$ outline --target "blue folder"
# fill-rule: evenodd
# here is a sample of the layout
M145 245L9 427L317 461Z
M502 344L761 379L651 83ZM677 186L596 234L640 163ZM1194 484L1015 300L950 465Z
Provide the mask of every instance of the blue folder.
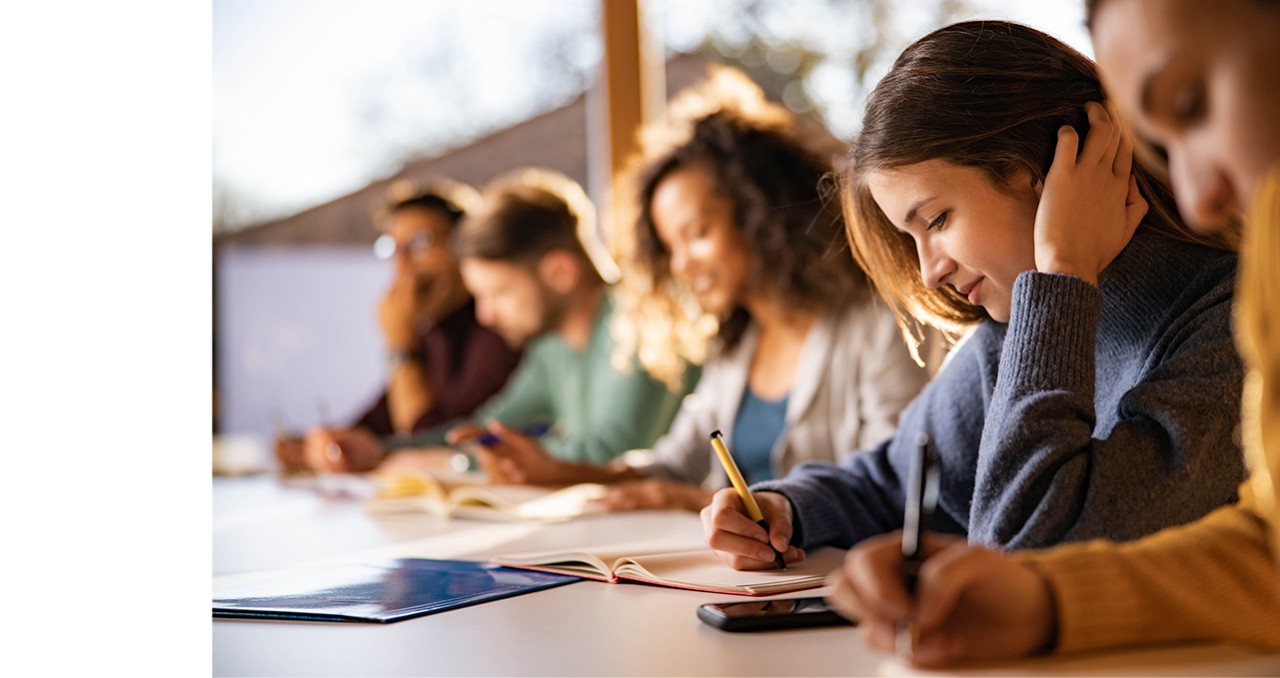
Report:
M276 619L316 621L388 623L580 581L578 577L504 568L471 561L416 559L398 559L381 563L294 570L271 580L218 591L213 600L213 617Z

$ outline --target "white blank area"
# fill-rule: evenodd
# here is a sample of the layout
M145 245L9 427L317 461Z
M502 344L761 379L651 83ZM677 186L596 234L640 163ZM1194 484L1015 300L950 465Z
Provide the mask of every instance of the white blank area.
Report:
M376 306L390 279L390 265L376 259L368 248L325 247L295 248L254 248L226 247L215 257L217 366L215 376L219 402L219 428L222 433L252 434L268 441L275 433L277 412L291 428L299 431L320 423L321 409L327 409L332 424L348 424L370 404L383 384L383 346L376 320Z

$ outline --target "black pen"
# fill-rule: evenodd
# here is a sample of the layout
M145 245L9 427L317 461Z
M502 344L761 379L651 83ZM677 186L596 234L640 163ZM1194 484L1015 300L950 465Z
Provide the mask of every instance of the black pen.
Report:
M932 513L936 505L938 492L938 472L933 454L929 448L929 435L922 432L917 435L915 453L910 473L904 510L904 520L901 545L902 549L904 586L908 593L915 596L920 568L924 561L923 538L928 515ZM915 640L914 625L899 627L899 636L895 643L897 653L904 654L907 650L902 641L904 634L909 634L910 648L914 648Z
M933 505L936 501L936 492L931 493L928 487L932 476L936 474L934 460L929 448L929 436L924 432L917 434L915 455L911 469L904 514L904 523L902 541L902 550L904 561L904 584L908 592L914 595L919 569L924 559L922 541L928 514L932 512Z

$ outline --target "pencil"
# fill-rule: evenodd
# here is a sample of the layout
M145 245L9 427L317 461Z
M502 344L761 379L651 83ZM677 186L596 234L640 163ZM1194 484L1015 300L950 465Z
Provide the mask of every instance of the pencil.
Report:
M749 517L764 529L767 536L769 532L769 526L738 468L727 448L724 444L719 430L714 430L710 437L712 446L736 491L745 504ZM770 544L770 548L774 552L775 562L780 569L787 570L785 561L781 553Z

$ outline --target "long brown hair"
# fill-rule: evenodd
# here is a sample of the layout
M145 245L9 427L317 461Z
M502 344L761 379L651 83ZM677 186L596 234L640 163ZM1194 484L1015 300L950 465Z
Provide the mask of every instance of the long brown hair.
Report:
M1026 172L1040 188L1052 162L1059 128L1071 124L1083 144L1088 128L1084 103L1105 100L1094 62L1057 39L1029 27L1006 21L976 21L953 24L937 30L908 46L868 98L862 129L850 150L850 162L841 180L848 235L854 254L896 316L909 344L916 347L927 324L953 336L989 316L948 285L929 290L922 281L917 251L911 237L897 230L873 200L865 180L868 174L937 159L984 170L1002 191L1013 176ZM1138 156L1133 166L1139 189L1150 205L1141 227L1168 237L1224 249L1234 249L1234 235L1202 236L1180 222L1171 188Z
M713 318L699 310L689 291L671 278L669 251L657 236L651 209L654 193L663 181L681 168L698 167L709 173L716 190L732 203L732 222L743 234L751 252L751 278L797 307L818 310L841 307L860 295L870 296L865 278L846 251L843 220L838 202L823 194L822 185L842 149L835 139L815 125L807 125L781 107L766 101L756 86L734 71L724 70L671 105L674 121L659 133L651 132L645 139L643 155L631 170L627 198L634 215L618 233L619 260L624 268L622 302L616 332L622 350L634 348L642 365L655 377L671 384L687 362L700 362L713 335L722 350L735 348L752 320L740 305L723 318ZM736 102L724 90L736 92ZM695 117L683 118L696 109Z

